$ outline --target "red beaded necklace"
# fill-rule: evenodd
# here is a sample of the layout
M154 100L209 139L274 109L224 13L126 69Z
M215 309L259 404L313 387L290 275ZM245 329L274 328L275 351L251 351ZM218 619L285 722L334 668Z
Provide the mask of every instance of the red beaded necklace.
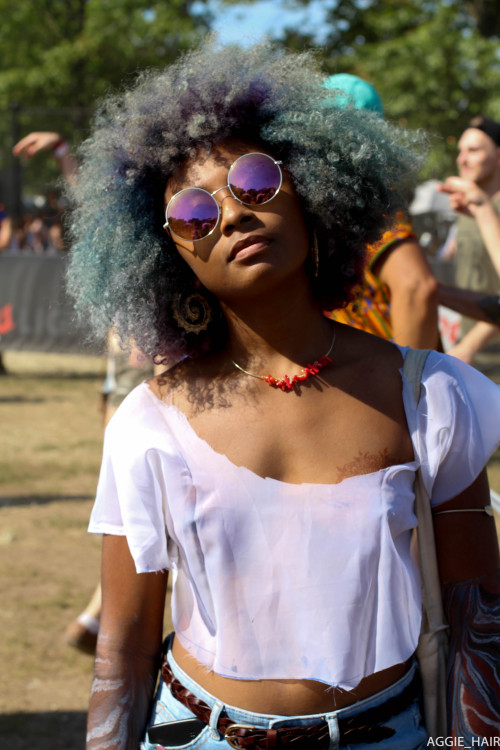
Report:
M303 382L312 377L316 376L325 366L333 361L329 356L333 349L335 341L335 328L330 347L326 354L321 356L312 364L308 364L301 370L299 374L295 375L291 378L286 374L281 378L276 378L271 375L261 375L249 372L232 360L232 364L243 373L252 377L260 379L266 382L272 387L279 388L283 391L292 391L297 383Z

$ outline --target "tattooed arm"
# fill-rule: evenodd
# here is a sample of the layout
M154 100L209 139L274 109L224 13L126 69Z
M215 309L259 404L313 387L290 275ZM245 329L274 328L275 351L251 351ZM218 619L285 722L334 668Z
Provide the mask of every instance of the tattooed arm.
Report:
M145 730L159 666L167 579L168 573L151 573L137 574L125 537L105 536L103 540L102 567L102 591L103 599L95 666L89 709L87 731L87 750L137 750Z
M434 522L446 617L450 625L450 651L448 665L448 701L449 735L453 737L463 737L471 743L473 737L500 738L500 560L494 519L485 513L474 512L441 514L442 510L480 508L490 504L487 476L485 470L472 485L460 495L437 508Z

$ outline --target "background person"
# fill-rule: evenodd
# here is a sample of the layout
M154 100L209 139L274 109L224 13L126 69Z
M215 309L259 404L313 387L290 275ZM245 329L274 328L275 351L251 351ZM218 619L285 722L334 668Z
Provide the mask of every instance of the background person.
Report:
M11 241L12 231L12 221L5 210L5 206L0 202L0 252L8 249Z
M496 295L500 290L500 219L498 213L500 206L500 124L491 119L480 116L471 121L459 140L457 162L460 177L449 177L439 189L450 195L450 206L458 212L457 233L456 282L459 287ZM462 338L449 353L469 363L473 363L477 354L499 335L496 325L483 322L477 323L464 319L461 328Z
M42 131L34 131L23 137L13 148L13 154L18 157L22 158L29 159L42 151L50 150L57 161L63 175L69 182L73 182L78 168L77 162L67 142L58 132Z
M0 252L8 249L10 245L12 237L12 220L7 214L4 205L0 203ZM0 350L0 376L6 374L7 372L3 359L3 354Z
M378 240L367 247L366 267L362 284L355 292L355 298L347 307L331 313L330 318L413 348L439 348L438 315L438 285L424 252L418 242L405 206L405 211L399 212L389 227ZM383 117L383 106L380 97L372 85L353 74L335 74L326 79L323 86L333 93L333 105L344 107L353 106L357 109L370 111Z
M430 493L451 633L450 678L451 733L458 736L500 736L498 683L487 676L498 650L499 562L494 520L483 511L490 501L484 465L500 436L499 388L472 368L433 351L427 358L419 407L400 371L406 349L327 319L322 311L342 306L361 277L364 246L382 234L387 206L395 216L416 161L399 144L400 131L362 111L323 106L322 76L312 68L309 56L279 53L264 45L249 49L207 47L190 54L166 70L143 75L133 89L103 105L90 139L83 145L75 201L69 282L79 311L99 334L118 324L121 340L134 340L146 355L171 367L160 376L139 386L124 400L107 428L101 477L89 530L103 534L102 609L88 727L87 748L136 748L150 719L155 728L145 746L228 748L255 746L277 746L284 734L302 748L363 746L376 740L382 750L420 748L427 742L419 711L414 655L420 628L420 578L409 548L415 523L413 485L418 464ZM167 638L161 679L152 713L151 705L159 664L168 569L173 569L173 637ZM487 647L477 636L487 628ZM467 676L460 671L467 650Z

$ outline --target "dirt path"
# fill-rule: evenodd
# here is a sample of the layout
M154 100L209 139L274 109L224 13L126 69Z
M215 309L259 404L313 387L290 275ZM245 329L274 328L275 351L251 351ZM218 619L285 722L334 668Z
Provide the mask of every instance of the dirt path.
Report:
M10 374L0 377L0 615L0 747L10 750L84 750L86 714L94 660L65 643L65 629L85 607L98 580L101 541L86 532L97 481L102 449L102 420L98 408L105 364L101 358L7 352L4 359Z
M99 575L100 540L86 533L101 453L102 430L97 407L104 365L100 359L57 355L30 355L7 352L5 358L10 375L0 378L0 420L3 428L0 443L0 658L2 677L0 681L0 744L10 750L30 747L39 750L83 750L86 712L93 666L91 658L67 646L64 636L67 626L86 604Z
M4 507L1 511L0 551L1 581L1 616L0 662L3 666L0 696L0 735L8 742L3 746L12 750L29 747L40 750L84 749L85 717L92 672L92 658L78 652L67 645L64 638L65 629L73 618L81 611L92 591L99 570L100 540L90 537L85 531L92 500L68 500L56 502L41 502L32 505Z

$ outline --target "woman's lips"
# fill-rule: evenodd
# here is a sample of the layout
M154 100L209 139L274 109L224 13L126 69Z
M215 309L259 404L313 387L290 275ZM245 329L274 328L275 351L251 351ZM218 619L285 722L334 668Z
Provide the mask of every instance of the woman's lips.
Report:
M256 236L250 236L236 243L231 251L229 259L231 261L236 258L241 259L249 257L261 251L269 245L270 240L263 236L254 235Z

